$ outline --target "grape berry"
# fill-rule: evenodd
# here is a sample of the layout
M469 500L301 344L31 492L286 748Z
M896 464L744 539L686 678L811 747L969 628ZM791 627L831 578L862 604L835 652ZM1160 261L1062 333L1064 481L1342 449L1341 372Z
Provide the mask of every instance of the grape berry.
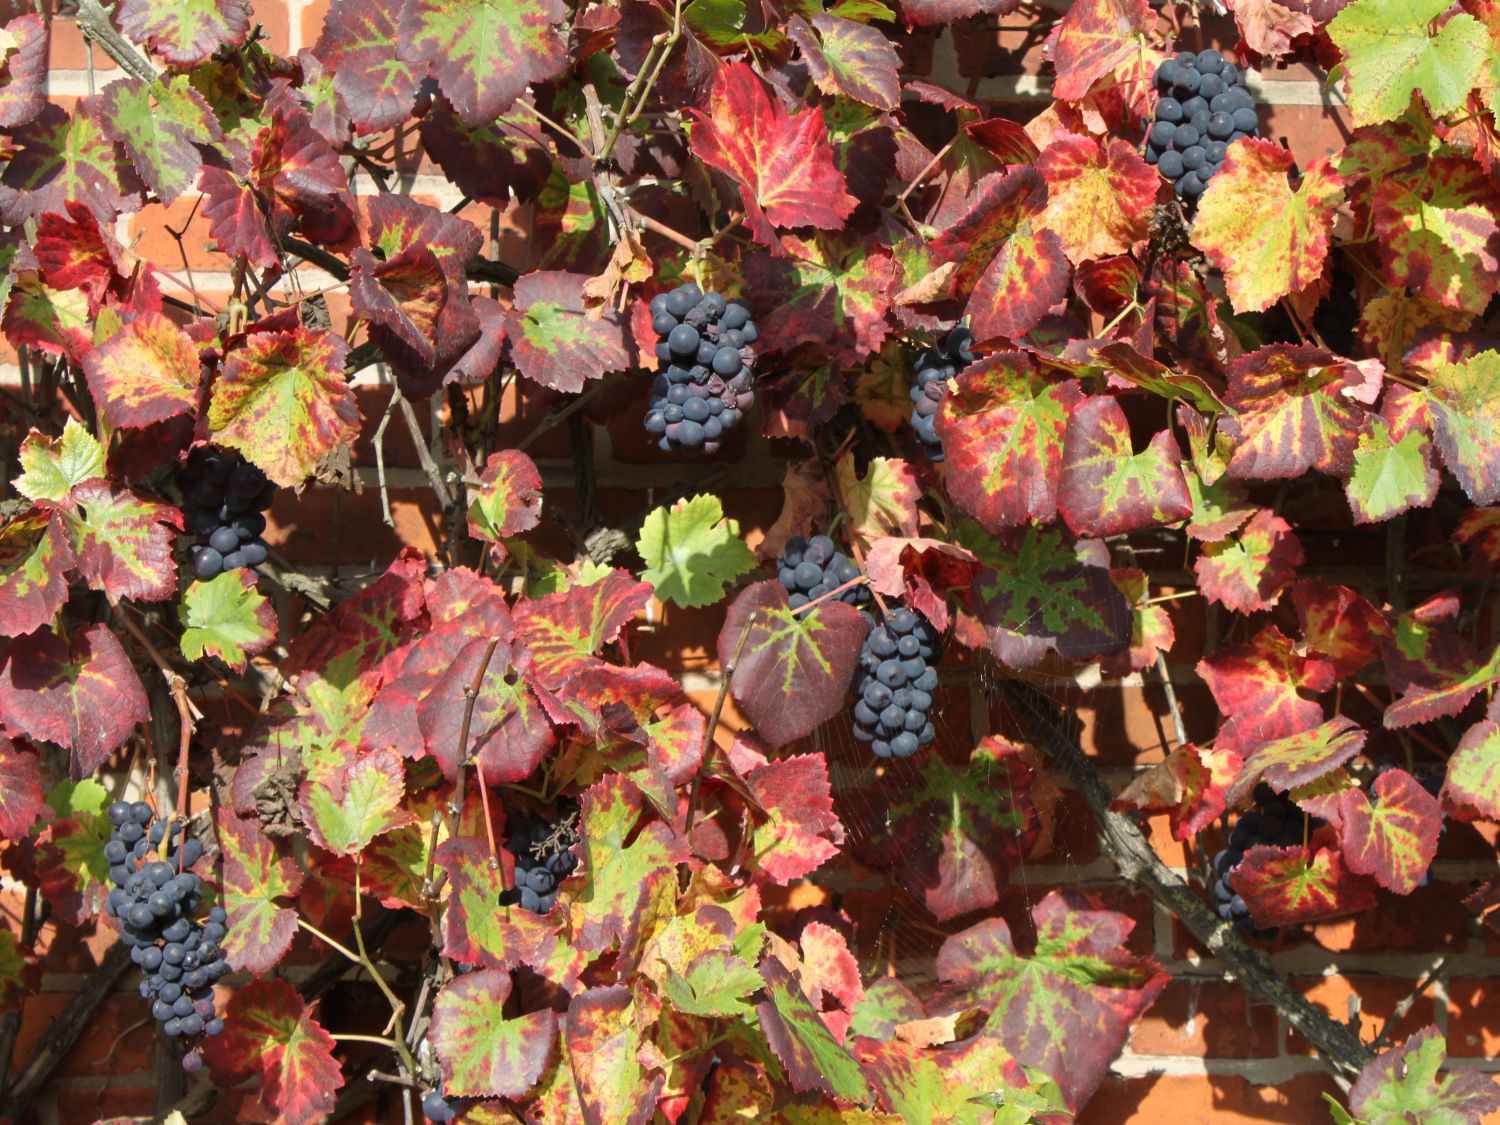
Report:
M838 550L831 538L819 535L809 540L799 536L789 538L777 566L779 580L787 592L790 609L797 609L827 594L860 576L859 567ZM846 589L834 599L862 609L870 600L869 588L862 584Z
M1233 886L1233 872L1249 849L1258 846L1290 847L1302 844L1304 829L1304 814L1288 796L1277 793L1263 782L1256 786L1254 797L1257 808L1240 816L1230 832L1226 847L1213 856L1213 868L1217 879L1212 887L1219 916L1257 940L1268 940L1276 936L1278 928L1257 929L1253 924L1249 907ZM1314 817L1310 827L1319 826L1322 822Z
M935 429L935 420L949 380L977 358L970 346L974 338L968 327L960 325L952 329L941 343L918 354L913 366L918 380L909 392L914 405L910 421L924 453L935 463L943 461L945 454Z
M189 1039L220 1034L225 1026L215 1009L213 983L230 970L223 949L227 918L223 908L213 907L202 924L194 918L202 897L202 880L188 869L202 857L202 845L190 836L184 840L181 823L174 824L168 841L165 824L155 823L153 810L145 802L111 804L108 813L113 830L104 851L114 886L106 899L105 910L116 921L122 940L130 947L132 960L143 969L140 995L151 1002L151 1011L167 1037ZM202 1056L195 1048L185 1055L181 1065L191 1073L202 1067Z
M552 826L538 820L528 821L518 826L510 835L506 845L515 858L514 886L502 892L500 905L519 905L533 913L547 914L556 902L558 885L578 866L578 857L571 849L578 841L576 811L568 811Z
M1160 96L1146 138L1144 159L1174 184L1175 193L1189 206L1194 205L1210 179L1222 166L1229 146L1243 137L1258 135L1258 118L1253 95L1244 86L1238 69L1217 50L1209 48L1197 53L1183 52L1161 64L1154 79Z
M862 648L853 683L856 700L853 710L854 734L859 741L868 742L878 758L908 758L935 739L935 730L930 718L938 678L935 666L940 638L936 629L921 614L900 607L890 614L886 624L871 628Z
M206 581L227 570L257 566L266 560L268 549L261 535L267 525L264 513L272 504L276 488L259 468L232 454L202 446L193 449L177 480L183 496L183 512L187 533L207 540L192 547L192 563L196 577Z
M735 427L753 402L753 345L759 333L743 300L728 301L716 292L703 293L698 286L688 283L653 298L649 305L657 338L656 354L661 363L644 423L648 432L659 437L659 447L666 451L717 452L724 434Z

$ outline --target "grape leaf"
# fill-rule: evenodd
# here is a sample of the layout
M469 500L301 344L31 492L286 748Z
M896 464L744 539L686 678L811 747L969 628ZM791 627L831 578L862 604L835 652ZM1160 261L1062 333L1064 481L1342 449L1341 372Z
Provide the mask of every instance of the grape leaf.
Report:
M1318 726L1323 718L1323 708L1315 701L1299 694L1301 688L1317 693L1333 687L1334 666L1328 659L1299 654L1293 641L1273 626L1265 626L1250 642L1226 645L1200 661L1195 669L1207 684L1218 708L1226 719L1216 740L1217 748L1248 751L1257 745Z
M358 437L360 415L353 390L347 384L343 369L348 346L341 338L329 332L297 328L290 331L253 333L227 358L212 391L206 420L216 443L240 451L275 483L284 487L299 486L318 470L319 463Z
M730 684L734 698L762 738L777 748L803 737L841 710L868 627L857 609L840 601L827 602L804 614L793 614L788 607L786 589L776 580L766 580L747 587L729 607L717 642L720 666L733 669Z
M444 1091L448 1096L520 1098L530 1091L548 1065L556 1039L557 1015L548 1007L507 1020L501 1011L512 990L511 974L498 970L482 970L455 977L444 986L434 1002L431 1027L432 1042L443 1068Z
M1294 43L1314 34L1320 25L1307 10L1282 5L1274 0L1230 0L1228 7L1232 10L1244 44L1254 54L1269 59L1279 60L1294 50Z
M1021 166L985 177L971 195L967 212L931 243L934 252L959 266L953 276L954 293L968 297L967 311L974 333L981 341L997 337L1020 338L1036 326L1051 307L1067 295L1069 266L1060 236L1042 222L1047 202L1047 184L1035 167Z
M188 68L205 61L221 48L238 46L243 43L250 27L252 12L248 0L122 0L115 15L121 30L132 39L145 45L170 64Z
M848 514L851 533L868 540L876 540L884 536L916 536L918 524L917 503L922 496L915 472L908 462L893 458L875 458L869 461L866 475L861 479L852 453L842 457L834 467L834 476L843 505Z
M1500 820L1500 721L1496 720L1497 709L1492 705L1485 718L1477 722L1464 733L1447 765L1445 782L1440 796L1450 805L1473 808L1479 815Z
M1263 311L1284 297L1305 291L1321 277L1330 249L1330 235L1335 213L1344 200L1344 185L1329 160L1319 160L1305 170L1295 191L1287 184L1287 173L1295 167L1291 152L1268 140L1247 137L1229 148L1223 167L1212 177L1200 201L1192 239L1222 273L1235 312Z
M900 103L899 56L895 47L877 28L832 14L819 14L812 17L811 26L800 16L793 16L787 26L788 37L797 44L811 77L819 89L830 96L843 95L885 110L895 110Z
M1137 811L1145 813L1167 813L1173 838L1185 841L1208 827L1226 808L1225 789L1214 769L1216 759L1224 758L1224 752L1211 752L1185 742L1168 752L1163 761L1138 774L1112 801L1110 807L1114 811ZM1236 766L1239 760L1237 755L1232 758Z
M1049 35L1046 46L1056 72L1052 95L1062 101L1080 101L1087 95L1094 84L1138 51L1155 27L1155 15L1147 0L1086 0L1069 6L1062 19Z
M119 251L113 238L103 232L93 212L80 203L68 201L65 215L50 211L39 218L33 251L45 285L58 290L81 288L87 293L90 309L97 312L111 289L118 291L125 285L120 272Z
M234 990L224 1014L226 1031L205 1041L204 1053L217 1084L228 1087L253 1076L258 1077L260 1100L287 1125L313 1125L333 1111L337 1092L344 1084L344 1076L333 1053L335 1042L314 1017L311 1008L291 984L279 979L252 982Z
M253 187L231 171L206 165L200 173L199 185L204 197L202 212L209 225L210 236L219 251L233 257L243 257L249 264L261 269L277 268L280 264L279 252L268 228Z
M23 473L14 482L14 486L21 495L35 501L64 502L79 485L105 477L105 449L76 418L69 417L59 438L53 439L33 430L23 442L18 456Z
M568 69L566 43L555 27L566 19L568 9L558 0L517 0L497 5L485 0L410 0L402 6L397 53L400 60L413 66L416 74L428 70L461 118L472 127L484 126L509 110L531 84L550 80Z
M470 485L467 525L470 536L494 543L533 528L539 523L542 504L542 480L534 462L524 453L517 450L501 450L490 454L475 484Z
M645 518L636 547L647 568L642 573L643 580L650 582L659 598L689 608L713 604L722 598L728 585L755 567L755 557L740 537L738 521L724 518L720 501L714 495L700 495L665 508L656 508Z
M73 777L80 778L92 773L150 717L145 691L127 654L107 627L97 624L73 632L68 640L45 629L11 641L0 664L0 719L9 731L58 744L70 752Z
M193 582L185 592L178 612L183 629L180 645L183 655L189 660L198 660L208 655L222 661L236 672L244 672L249 655L263 650L276 639L276 608L258 591L255 573L249 568L242 568L236 571L224 572L210 580Z
M902 0L901 11L903 18L912 26L932 26L948 24L985 14L1009 14L1019 8L1019 0Z
M556 691L579 672L602 662L597 658L604 646L617 638L624 626L650 603L651 589L648 583L636 581L626 570L614 569L590 582L538 598L519 601L516 607L516 626L532 661L532 672L543 685Z
M792 1088L797 1091L821 1090L846 1101L865 1102L870 1100L869 1088L858 1064L845 1047L837 1041L805 994L800 978L775 957L768 957L761 963L761 973L766 985L766 998L757 1005L760 1027L772 1051L785 1067Z
M926 617L939 632L946 631L950 618L947 600L948 594L971 590L982 569L979 559L967 549L934 539L885 537L875 541L866 556L865 565L871 588L888 597L897 598Z
M84 358L83 367L95 402L110 427L142 427L195 410L202 373L197 346L187 333L161 313L149 312L130 320Z
M378 836L410 824L412 815L402 806L405 784L401 760L393 751L379 750L339 766L328 779L309 779L303 783L299 798L300 811L312 842L338 855L353 855L361 852Z
M1052 890L1031 910L1037 934L1035 953L1028 958L1019 955L1008 926L1000 918L987 919L946 939L936 959L939 979L965 993L965 1002L987 1009L986 1033L994 1036L1023 1064L1043 1070L1058 1083L1069 1109L1076 1109L1088 1100L1123 1046L1133 1023L1155 1000L1169 980L1152 958L1130 955L1125 941L1134 924L1126 915L1097 908L1091 899L1077 892Z
M1126 140L1112 140L1105 148L1089 136L1067 135L1054 140L1041 155L1038 165L1047 186L1047 203L1041 222L1056 233L1069 260L1076 264L1129 252L1132 246L1147 236L1152 207L1160 181L1156 173Z
M563 1039L572 1079L571 1094L581 1108L580 1120L635 1125L644 1125L651 1120L666 1077L662 1072L649 1076L644 1061L647 1047L641 1030L647 1017L639 1010L629 988L618 984L591 988L572 999L563 1026Z
M373 325L394 335L421 363L431 366L436 363L440 344L440 322L450 297L448 280L436 256L428 248L413 248L379 261L366 249L356 248L350 257L350 298L355 312Z
M1346 716L1340 715L1313 728L1294 732L1258 745L1249 753L1228 792L1228 804L1235 805L1263 779L1280 793L1317 780L1342 766L1362 749L1367 737L1366 732Z
M10 139L21 148L0 176L0 219L14 226L49 212L66 213L69 201L83 204L104 224L111 224L120 214L138 209L142 200L140 183L121 146L108 136L100 120L99 97L80 98L71 116L55 104L48 104L35 119L15 130Z
M257 818L242 819L231 809L221 806L215 811L217 835L224 859L222 881L223 904L228 916L224 945L225 955L231 966L264 977L282 958L297 933L297 910L278 900L296 897L302 888L303 874L289 856L281 854Z
M1500 1088L1490 1076L1470 1070L1439 1074L1445 1059L1445 1041L1436 1027L1428 1025L1400 1045L1382 1053L1362 1070L1349 1092L1349 1109L1370 1125L1402 1125L1410 1121L1420 1121L1427 1125L1479 1125L1487 1115L1500 1111Z
M1470 15L1459 13L1437 27L1436 22L1449 8L1439 0L1357 0L1343 8L1327 25L1327 33L1343 54L1349 89L1349 104L1355 126L1396 119L1407 111L1413 93L1420 92L1436 117L1450 113L1462 106L1479 76L1488 51L1488 37L1483 27Z
M17 637L50 624L68 597L67 571L72 564L71 554L63 538L49 532L52 519L46 512L34 508L13 518L0 527L0 634Z
M1340 800L1344 860L1352 872L1373 876L1384 888L1398 894L1410 894L1419 886L1436 854L1443 818L1441 806L1409 773L1396 767L1381 774L1373 781L1373 801L1359 787L1345 791Z
M13 129L28 123L41 113L46 103L44 87L47 72L48 28L43 16L35 11L18 15L6 23L0 38L0 90L0 128Z
M56 510L54 528L67 539L78 571L91 588L102 590L112 598L166 599L176 594L176 568L173 552L174 530L182 528L182 513L174 506L97 480L76 487Z
M1353 465L1353 451L1369 416L1353 395L1364 379L1358 367L1316 347L1272 344L1237 358L1229 367L1225 400L1234 410L1238 435L1228 467L1229 474L1240 479L1273 479L1297 477L1313 467L1335 476L1347 476Z
M394 128L406 122L415 111L416 92L424 75L400 58L401 38L399 24L403 5L397 0L333 0L312 53L333 74L332 87L359 134L368 134Z
M519 372L544 387L570 393L580 391L589 381L626 368L631 362L625 325L613 310L595 318L586 312L582 288L589 279L586 275L544 270L523 276L514 286L515 302L508 324L513 359Z
M764 813L764 821L756 812L749 865L778 885L786 885L805 876L838 854L845 833L834 809L826 761L821 754L806 754L768 762L744 773L745 784Z
M1194 567L1202 594L1212 602L1217 602L1236 612L1248 614L1271 608L1278 600L1283 589L1295 576L1295 570L1304 560L1303 548L1287 522L1267 509L1260 509L1244 526L1236 537L1206 544Z
M1395 620L1393 628L1380 639L1387 678L1400 697L1386 708L1383 724L1390 729L1399 729L1409 725L1459 713L1477 693L1500 680L1500 647L1484 657L1453 628L1451 618L1457 609L1457 600L1450 594L1440 594Z
M1377 609L1352 589L1313 579L1301 579L1291 587L1292 599L1307 647L1310 651L1332 661L1334 677L1342 679L1353 675L1380 657L1379 639L1389 635L1390 630Z
M1311 846L1274 847L1260 844L1249 849L1230 875L1232 890L1248 904L1255 927L1264 928L1323 920L1363 911L1377 905L1372 881L1349 871L1341 860L1339 849L1315 843Z
M851 1046L881 1104L895 1112L894 1122L924 1122L930 1125L963 1125L968 1122L1042 1120L1021 1108L1017 1117L1014 1093L1026 1086L1026 1075L999 1039L991 1036L974 1036L940 1049L926 1048L903 1037L886 1037L884 1042L868 1038L855 1040ZM998 1104L1007 1106L1007 1116L987 1115L980 1106ZM1036 1108L1064 1110L1060 1103ZM894 982L894 978L881 978L880 983Z
M963 370L940 406L937 427L949 465L945 483L950 499L970 513L989 531L1050 519L1056 514L1056 497L1064 450L1063 437L1068 415L1082 397L1077 380L1055 381L1046 378L1027 355L1016 351L989 356Z
M56 914L75 926L101 914L110 885L109 864L102 853L112 831L105 812L109 801L109 792L90 778L77 782L61 781L47 794L47 803L56 817L39 833L34 863L39 896Z
M0 739L0 840L18 840L26 836L41 815L46 805L41 788L42 780L41 765L37 754L21 749L8 739Z
M1168 429L1154 435L1143 452L1132 454L1130 427L1119 401L1111 396L1092 396L1074 408L1067 419L1057 489L1058 507L1069 528L1077 535L1100 537L1179 522L1192 515L1192 500L1180 466L1183 456L1173 433Z
M1433 502L1440 483L1440 475L1432 461L1430 439L1418 429L1409 430L1399 441L1394 441L1386 424L1377 418L1360 438L1353 455L1353 470L1347 482L1346 491L1355 524L1383 522L1413 508L1425 508Z
M780 247L774 227L813 227L825 230L839 230L858 202L846 191L844 177L835 166L821 107L810 106L795 115L789 113L749 66L737 62L724 69L713 83L708 112L693 110L692 150L704 163L725 173L739 184L749 229L759 242L774 249Z
M460 119L445 99L438 99L418 124L423 147L457 188L476 201L503 208L512 198L525 202L537 197L547 184L552 168L541 127L524 119L502 118L481 127L470 127Z
M100 104L101 122L125 150L144 183L163 203L170 203L193 186L204 161L200 147L222 139L221 125L203 96L190 85L189 75L178 74L165 81L160 79L149 83L131 77L114 82L103 91Z
M1493 437L1500 422L1500 351L1486 351L1463 362L1441 364L1430 374L1425 398L1432 418L1434 441L1443 460L1475 505L1486 505L1500 499L1500 455Z

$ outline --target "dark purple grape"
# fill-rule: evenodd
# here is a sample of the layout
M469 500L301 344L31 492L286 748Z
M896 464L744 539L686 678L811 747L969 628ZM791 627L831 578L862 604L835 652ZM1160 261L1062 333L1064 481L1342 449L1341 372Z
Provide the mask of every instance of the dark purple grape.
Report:
M1160 174L1170 180L1177 180L1182 176L1184 169L1182 154L1176 151L1169 151L1162 154L1158 161L1157 167Z
M1253 108L1239 108L1232 113L1232 122L1235 129L1249 135L1253 134L1258 128L1258 116Z
M1161 98L1157 105L1156 114L1158 121L1176 124L1183 120L1183 111L1180 102L1173 98Z

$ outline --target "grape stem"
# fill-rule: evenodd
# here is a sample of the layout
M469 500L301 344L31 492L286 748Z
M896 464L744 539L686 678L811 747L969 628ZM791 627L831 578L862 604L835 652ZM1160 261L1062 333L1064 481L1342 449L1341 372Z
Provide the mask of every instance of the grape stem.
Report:
M702 776L715 747L715 735L736 667L753 628L761 618L761 610L750 615L742 629L730 658L721 671L721 681L716 699L706 726L699 769L695 771L688 798L683 833L684 840L689 840L695 816Z

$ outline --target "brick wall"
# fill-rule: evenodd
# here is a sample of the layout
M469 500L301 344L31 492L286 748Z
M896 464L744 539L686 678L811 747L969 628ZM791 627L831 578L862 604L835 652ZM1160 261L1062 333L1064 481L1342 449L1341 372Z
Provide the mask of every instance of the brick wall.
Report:
M1176 1121L1321 1123L1330 1119L1319 1095L1334 1088L1314 1055L1275 1010L1252 1003L1170 916L1118 879L1094 842L1087 812L1074 794L1063 793L1051 842L1028 862L1001 904L1004 915L1024 933L1026 907L1055 885L1082 887L1138 920L1131 944L1158 957L1174 977L1080 1120L1086 1125ZM1355 1020L1367 1041L1442 957L1442 974L1396 1023L1398 1037L1434 1021L1448 1036L1450 1053L1463 1064L1500 1072L1500 936L1473 928L1457 901L1473 880L1495 872L1496 827L1449 825L1429 887L1405 899L1386 895L1370 915L1302 929L1272 945L1276 965L1299 989L1336 1018ZM355 461L361 494L319 488L277 500L269 539L293 564L353 586L383 567L404 543L431 553L440 535L436 505L404 427L393 425L386 446L392 528L383 523L371 446L362 441ZM46 1125L68 1125L102 1116L152 1111L158 1071L149 1016L133 992L113 994L28 1117ZM1018 19L992 31L914 39L908 55L937 79L1023 119L1041 109L1050 97L1039 42ZM908 921L914 907L893 895L885 877L850 862L831 867L783 895L783 915L837 905L855 921L865 966L886 965L928 980L935 937ZM1113 684L1055 678L1049 684L1075 710L1082 741L1118 790L1139 767L1161 760L1171 727L1160 683L1137 676ZM606 521L628 519L666 489L704 477L714 466L668 458L644 442L632 411L615 429L593 428L599 511ZM1258 76L1265 135L1286 142L1303 166L1344 142L1348 122L1313 70L1295 67ZM111 931L83 935L47 929L41 938L42 987L27 1001L10 1071L17 1074L110 943ZM688 611L658 606L640 632L635 655L681 673L693 697L707 710L719 685L711 654L721 610ZM227 262L208 246L201 216L188 224L181 251L164 228L182 228L194 206L187 197L167 209L153 206L120 222L119 238L149 260L188 273L210 298L228 292ZM800 455L796 446L740 434L725 451L735 468L710 484L754 544L777 515L784 458ZM1211 735L1216 712L1192 668L1232 624L1193 598L1167 603L1178 634L1168 665L1190 735ZM944 671L946 746L962 756L972 735L1009 724L965 660ZM101 52L90 54L68 19L54 22L52 94L63 101L104 85L120 73ZM317 39L326 0L261 0L255 6L273 49L291 54ZM575 481L568 427L558 425L530 448L545 476L548 511L573 512ZM464 213L493 239L485 252L526 267L526 208L497 215L473 206ZM438 206L452 207L460 197L434 169L413 161L402 188ZM1379 568L1360 571L1346 560L1374 557L1350 541L1328 544L1326 566L1347 583L1379 582ZM369 439L390 395L372 368L359 376L359 397ZM1160 819L1150 827L1162 858L1181 872L1203 859L1172 840ZM516 442L536 428L541 409L518 414L512 401L503 415L503 438ZM533 536L544 550L568 557L573 550L561 527L549 518ZM1223 22L1189 36L1190 46L1233 44L1233 30ZM324 1001L344 1021L360 1019L360 994L352 991ZM1184 572L1158 569L1152 589L1168 594L1192 581ZM308 972L320 956L300 941L289 961L294 977ZM240 1118L240 1096L229 1091L204 1121ZM830 747L844 773L861 768L846 738ZM348 321L348 298L336 291L328 297L336 329ZM209 737L230 708L205 696ZM334 280L311 269L300 278L305 289L320 289ZM13 889L0 902L13 927L21 904ZM363 1111L367 1120L391 1120L391 1107L375 1103ZM15 380L15 355L0 353L0 378ZM415 953L423 935L405 935ZM731 704L725 730L738 723ZM283 621L297 607L283 601Z

